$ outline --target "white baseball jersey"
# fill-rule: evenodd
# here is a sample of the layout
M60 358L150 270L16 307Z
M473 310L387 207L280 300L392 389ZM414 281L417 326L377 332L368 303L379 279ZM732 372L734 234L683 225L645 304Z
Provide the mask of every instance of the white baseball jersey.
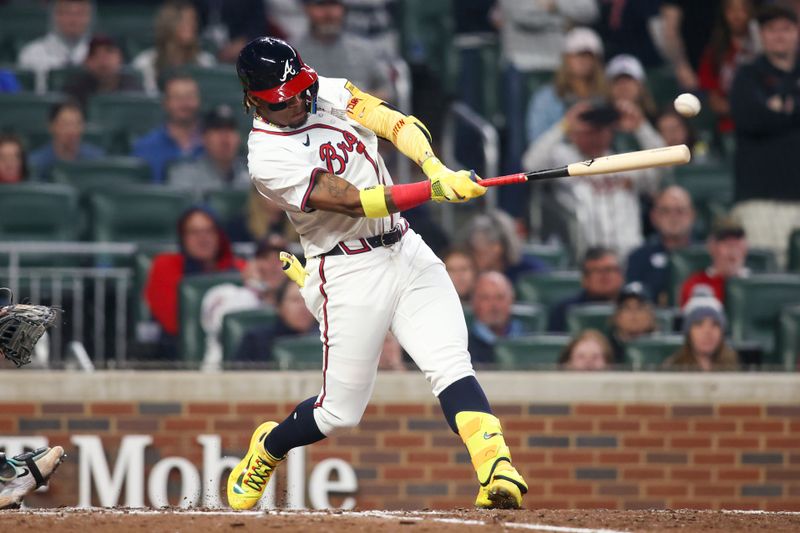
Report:
M338 242L380 235L389 231L402 220L398 213L380 219L368 218L354 218L341 214L314 210L306 205L319 171L325 171L341 177L360 190L377 184L392 185L391 177L378 151L378 139L374 132L346 117L346 107L352 95L345 87L346 79L319 77L317 112L309 115L306 123L297 128L283 128L255 118L248 142L248 160L251 177L258 191L280 205L286 212L299 234L306 257L314 257L331 250Z

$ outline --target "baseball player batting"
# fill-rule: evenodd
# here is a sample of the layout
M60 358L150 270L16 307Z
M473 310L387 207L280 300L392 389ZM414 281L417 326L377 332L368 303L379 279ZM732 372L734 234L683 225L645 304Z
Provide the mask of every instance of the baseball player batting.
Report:
M319 441L339 430L358 425L374 388L381 346L389 329L427 377L451 429L462 437L480 481L475 505L484 508L520 508L527 485L512 463L499 421L495 416L475 375L467 348L467 329L459 299L442 263L399 213L427 202L464 202L483 195L486 189L470 179L470 171L452 172L432 153L430 133L419 120L360 90L347 80L319 77L292 46L276 38L258 38L245 46L238 57L237 71L244 90L245 107L256 112L248 143L250 174L258 191L281 206L299 233L307 261L301 291L307 306L319 321L323 348L323 379L320 393L300 403L282 423L264 422L254 432L246 455L230 474L227 486L228 503L235 509L249 509L257 504L272 474L290 449ZM378 137L391 141L401 152L421 166L429 180L410 184L394 184L378 150Z

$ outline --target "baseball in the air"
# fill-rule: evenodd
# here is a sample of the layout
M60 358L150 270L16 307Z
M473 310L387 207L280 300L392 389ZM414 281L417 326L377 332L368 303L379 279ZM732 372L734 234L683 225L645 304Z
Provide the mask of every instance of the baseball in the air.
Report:
M682 93L674 101L674 108L679 114L685 117L692 117L697 115L701 109L701 104L698 98L692 94L688 93Z

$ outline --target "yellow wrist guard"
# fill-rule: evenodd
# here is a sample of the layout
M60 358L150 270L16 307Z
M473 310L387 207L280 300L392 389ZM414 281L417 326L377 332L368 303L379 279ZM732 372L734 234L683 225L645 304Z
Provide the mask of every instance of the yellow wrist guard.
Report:
M439 172L446 169L445 165L435 156L431 156L424 160L422 164L422 169L425 174L429 179L433 179Z
M360 190L360 199L366 217L371 218L382 218L389 215L385 197L385 187L381 184Z

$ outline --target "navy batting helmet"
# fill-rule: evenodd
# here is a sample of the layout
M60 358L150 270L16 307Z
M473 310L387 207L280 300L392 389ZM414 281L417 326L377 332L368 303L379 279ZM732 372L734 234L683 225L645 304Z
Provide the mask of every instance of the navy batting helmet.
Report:
M311 109L318 87L318 76L314 69L304 63L296 49L281 39L270 37L260 37L248 43L240 52L236 66L238 75L246 95L254 96L270 104L280 104L306 91L308 104Z

